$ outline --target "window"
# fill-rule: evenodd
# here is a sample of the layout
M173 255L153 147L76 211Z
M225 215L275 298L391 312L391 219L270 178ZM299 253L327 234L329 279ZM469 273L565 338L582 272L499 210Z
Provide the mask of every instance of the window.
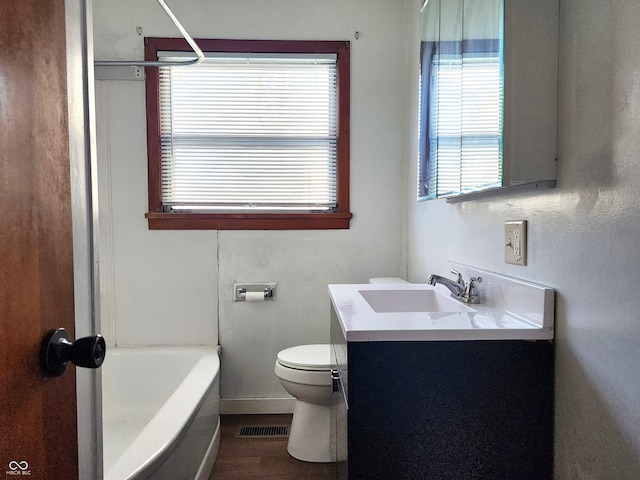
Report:
M207 57L203 63L193 66L147 68L147 99L149 198L149 229L317 229L348 228L351 216L349 207L349 42L196 40ZM145 57L149 60L175 60L189 55L189 46L182 39L146 38Z
M419 198L431 198L461 194L501 186L502 182L502 106L503 90L500 44L499 40L466 40L459 41L423 42L421 55L420 130Z

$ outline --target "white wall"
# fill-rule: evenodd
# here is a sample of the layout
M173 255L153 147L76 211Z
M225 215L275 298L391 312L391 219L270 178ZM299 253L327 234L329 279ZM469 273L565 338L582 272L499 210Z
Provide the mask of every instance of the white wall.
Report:
M144 86L143 82L97 81L100 183L103 321L107 338L120 344L206 343L222 345L222 398L237 399L287 396L272 372L278 350L303 343L328 343L329 312L328 283L366 282L370 276L396 276L401 274L401 233L403 229L402 158L403 91L407 76L402 50L403 4L395 0L194 0L169 3L193 37L219 38L351 40L351 210L354 215L350 230L324 231L148 231L144 217L147 202ZM146 36L179 36L153 0L94 0L95 59L142 59L142 38L136 34L135 26L142 26ZM232 282L278 281L278 301L258 304L231 302Z
M635 288L640 272L638 244L640 237L640 74L640 3L635 0L561 0L560 39L559 135L558 188L542 193L502 196L451 205L442 200L415 202L415 175L408 175L409 195L408 276L411 281L422 281L432 272L446 273L442 262L452 260L548 285L556 289L556 478L560 480L640 479L640 312ZM521 219L529 220L529 254L527 267L505 265L503 258L503 221ZM415 152L410 148L408 158L415 158Z
M104 336L111 345L217 344L217 283L216 232L148 231L144 215L147 210L146 140L144 89L144 82L98 81L96 86L99 195L100 214L99 251L102 325Z

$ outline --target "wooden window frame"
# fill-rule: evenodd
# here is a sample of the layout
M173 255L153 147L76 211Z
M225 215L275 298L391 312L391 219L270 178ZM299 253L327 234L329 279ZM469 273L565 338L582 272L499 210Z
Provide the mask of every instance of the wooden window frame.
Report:
M159 67L146 67L146 91L149 211L146 215L149 230L288 230L311 229L348 229L352 215L349 210L350 96L350 50L348 41L221 40L209 39L195 39L199 47L205 52L276 53L329 53L337 55L337 115L338 127L337 150L337 204L335 212L311 213L300 212L290 213L172 213L163 211L162 198L160 112L159 77ZM159 51L192 52L185 39L149 37L144 40L145 60L157 61Z

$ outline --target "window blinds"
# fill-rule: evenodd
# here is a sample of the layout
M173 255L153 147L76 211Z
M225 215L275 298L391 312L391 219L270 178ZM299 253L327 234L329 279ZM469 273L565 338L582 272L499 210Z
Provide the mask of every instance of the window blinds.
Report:
M336 205L337 126L336 85L336 55L237 54L208 55L204 62L196 66L160 68L161 155L162 159L162 200L165 211L305 211L332 211ZM163 53L159 60L176 60L176 55Z
M438 197L480 190L501 185L502 165L502 85L500 57L497 53L465 54L443 54L434 56L431 82L432 94L431 111L432 125L430 135L431 151L430 167L435 169Z

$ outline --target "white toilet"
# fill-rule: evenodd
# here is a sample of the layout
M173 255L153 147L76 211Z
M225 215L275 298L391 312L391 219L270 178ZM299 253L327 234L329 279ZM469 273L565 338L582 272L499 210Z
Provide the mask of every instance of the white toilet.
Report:
M296 399L287 450L290 455L297 459L309 462L335 462L335 454L331 439L331 399L332 393L331 370L331 346L327 344L321 345L305 345L288 348L279 352L275 366L275 372L286 391Z
M287 449L290 455L297 459L309 462L335 462L335 446L331 436L331 403L332 391L331 370L332 366L331 345L324 344L298 346L279 351L275 365L275 373L288 393L296 398L293 416ZM386 284L409 283L399 278L391 277L370 278L369 283Z

